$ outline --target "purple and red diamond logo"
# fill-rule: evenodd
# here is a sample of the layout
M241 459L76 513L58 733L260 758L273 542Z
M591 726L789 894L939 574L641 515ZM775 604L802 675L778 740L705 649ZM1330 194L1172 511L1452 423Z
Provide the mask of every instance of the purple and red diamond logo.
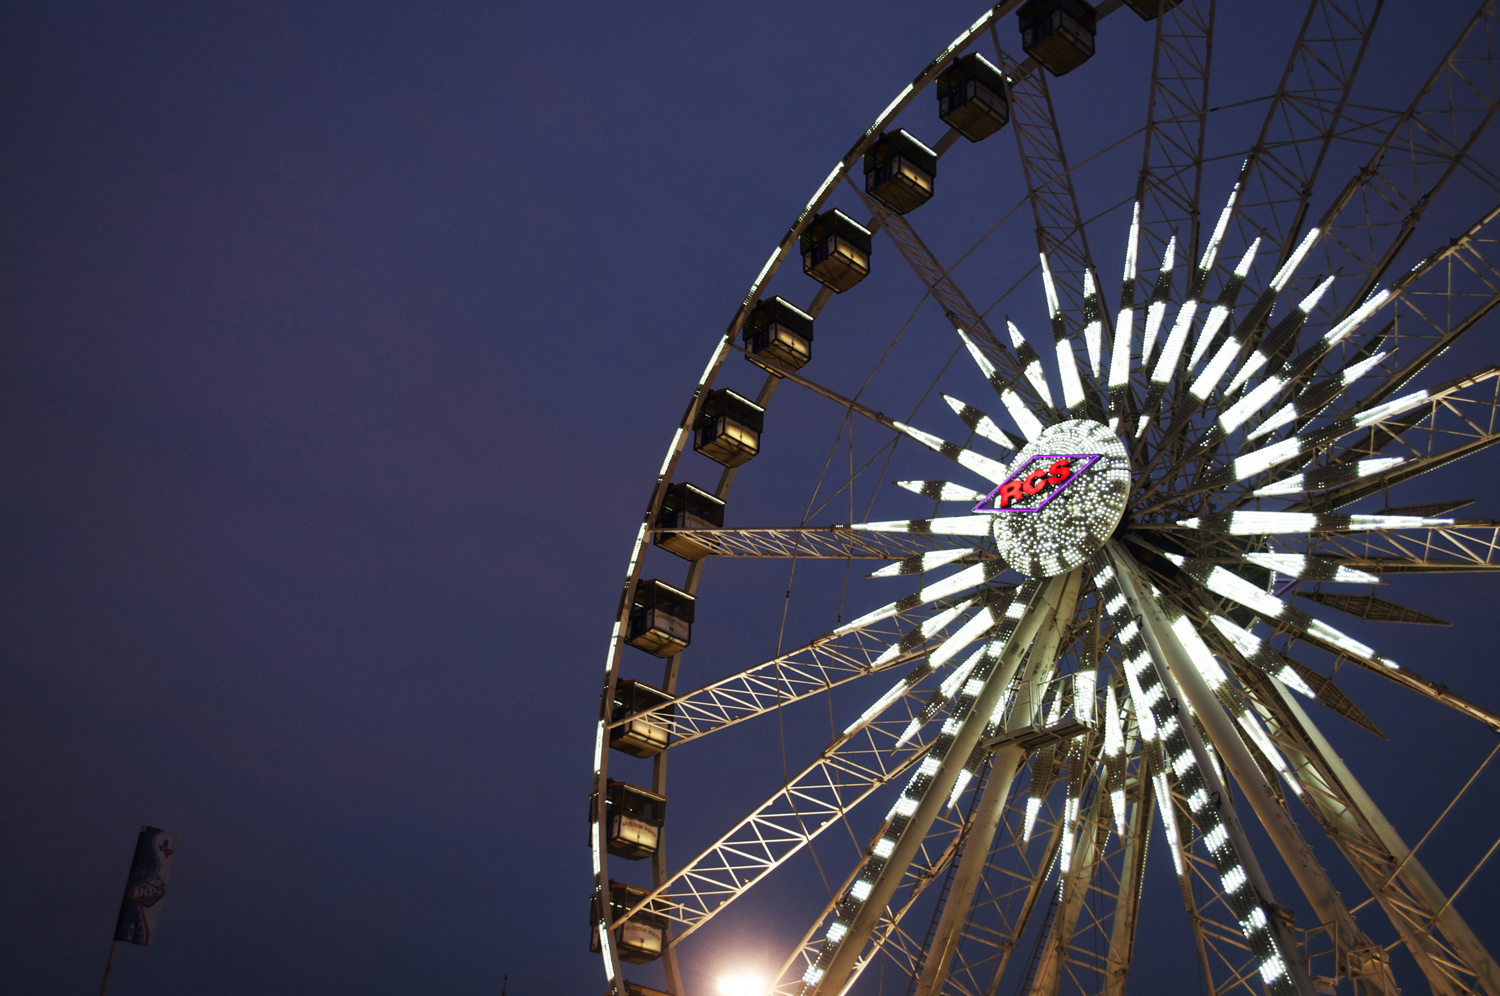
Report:
M973 512L1039 512L1060 494L1101 458L1102 454L1051 454L1033 456L973 508Z

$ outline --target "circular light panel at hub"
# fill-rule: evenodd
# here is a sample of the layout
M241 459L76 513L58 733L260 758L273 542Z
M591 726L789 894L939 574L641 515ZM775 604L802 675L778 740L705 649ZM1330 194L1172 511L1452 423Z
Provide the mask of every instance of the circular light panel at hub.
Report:
M1000 553L1014 570L1033 576L1050 577L1083 564L1113 533L1124 514L1130 487L1130 463L1124 444L1105 426L1090 420L1072 420L1046 428L1016 455L1011 476L976 506L973 511L993 514L991 531Z

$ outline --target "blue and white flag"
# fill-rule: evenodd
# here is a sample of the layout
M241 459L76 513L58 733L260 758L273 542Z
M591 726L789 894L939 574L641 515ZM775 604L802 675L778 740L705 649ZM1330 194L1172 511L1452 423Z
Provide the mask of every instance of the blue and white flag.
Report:
M162 901L165 895L173 855L178 846L178 836L156 828L143 826L140 831L116 927L115 941L147 946L155 939Z

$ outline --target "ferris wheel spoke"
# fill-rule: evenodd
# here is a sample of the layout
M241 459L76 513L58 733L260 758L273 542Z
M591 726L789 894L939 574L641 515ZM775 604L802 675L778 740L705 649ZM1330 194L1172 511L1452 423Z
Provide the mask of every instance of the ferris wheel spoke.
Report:
M955 281L950 270L942 266L906 218L888 211L885 207L856 187L856 192L870 210L882 219L884 231L957 329L967 330L966 342L978 358L982 357L993 372L992 383L998 381L1028 396L1032 406L1040 406L1041 398L1023 378L1023 367L1011 351L1007 350Z
M1329 261L1329 270L1340 267L1353 279L1345 310L1364 299L1411 235L1422 214L1421 206L1430 203L1463 163L1500 108L1500 56L1490 40L1500 25L1500 13L1493 4L1483 3L1405 110L1377 141L1367 164L1331 211L1338 211L1326 224L1333 244L1345 251ZM1367 139L1357 130L1346 137L1349 142ZM1358 196L1366 188L1378 190L1378 196Z
M1006 480L1008 472L1005 464L949 442L896 420L892 425L897 431L976 474L997 485Z
M1057 608L1043 625L1027 657L1027 666L1007 690L985 730L983 741L965 770L977 770L979 756L988 756L991 769L971 818L963 857L950 881L946 897L932 929L928 955L916 985L915 996L929 996L942 990L950 970L950 961L956 953L1002 817L1011 800L1011 788L1025 753L1017 738L1024 732L1036 729L1043 721L1040 712L1060 648L1072 642L1074 607L1078 604L1078 577L1070 577ZM1060 687L1053 695L1058 702L1064 695ZM998 749L989 746L998 741Z
M933 750L914 775L873 842L859 878L846 894L828 931L818 958L805 974L802 995L842 991L849 975L928 831L958 779L1026 649L1051 613L1055 612L1067 581L1064 577L1045 581L1029 580L1017 594L1013 604L1025 607L1009 640L992 642L994 649L975 670L955 700L949 719L933 738Z
M1392 286L1399 290L1406 319L1404 328L1394 339L1399 343L1415 319L1431 330L1430 338L1415 338L1422 351L1413 357L1401 352L1402 365L1362 400L1366 404L1380 402L1406 384L1500 304L1500 260L1496 260L1494 224L1500 217L1500 206L1488 211L1470 228L1431 255Z
M1297 239L1329 148L1344 119L1344 111L1382 7L1380 0L1312 0L1249 158L1242 172L1247 193L1239 224L1247 236L1266 232L1278 264L1286 259Z
M1209 591L1239 604L1282 631L1294 633L1298 638L1329 651L1337 658L1348 659L1383 677L1485 723L1500 733L1500 714L1453 693L1445 686L1426 678L1378 653L1368 646L1223 568L1195 559L1169 555L1182 569L1185 574ZM1233 634L1220 624L1221 633Z
M1226 229L1233 214L1240 192L1240 186L1236 184L1220 214L1218 221L1201 258L1188 284L1185 300L1179 308L1171 330L1151 371L1147 396L1135 434L1139 438L1157 414L1169 386L1177 377L1179 364L1190 336L1198 307L1214 265ZM1221 315L1227 318L1227 308Z
M1171 602L1159 602L1148 593L1140 596L1148 631L1153 631L1175 683L1186 695L1218 755L1241 789L1241 797L1249 803L1321 923L1331 925L1350 950L1368 950L1374 945L1360 928L1283 805L1272 770L1280 774L1299 796L1304 790L1252 711L1228 679L1199 634L1194 620ZM1388 967L1345 962L1339 966L1341 973L1360 980L1363 991L1395 996L1399 991Z
M1255 697L1259 709L1306 789L1301 799L1364 882L1436 993L1500 992L1500 969L1396 832L1297 702L1267 681Z
M1143 224L1149 251L1156 252L1172 235L1181 230L1186 236L1188 253L1197 253L1201 177L1209 109L1208 100L1216 5L1210 0L1188 0L1158 14L1149 92L1140 195L1146 207Z
M990 532L989 524L984 517L971 514L918 520L893 520L852 524L845 528L859 532L872 532L884 534L909 534L924 535L929 534L970 537L987 537Z
M1054 336L1054 351L1067 412L1071 418L1083 418L1088 410L1081 372L1068 330L1067 322L1061 314L1056 287L1045 251L1039 255L1049 318ZM1085 299L1085 320L1097 320L1097 293L1094 289L1092 271L1085 268L1083 275Z
M1124 668L1144 741L1162 747L1163 777L1169 768L1189 804L1189 811L1206 838L1220 888L1269 992L1310 993L1310 983L1283 925L1276 923L1265 909L1275 901L1232 808L1212 801L1229 799L1194 725L1179 718L1183 705L1164 654L1165 638L1152 620L1150 594L1137 591L1131 558L1113 542L1093 559L1094 581L1116 625L1116 638L1127 657ZM1189 855L1174 849L1179 863ZM1163 817L1170 812L1163 793Z
M1042 430L1042 424L1021 397L1016 385L1029 382L1023 377L1013 380L1008 379L1002 375L969 333L961 325L954 328L982 374L994 390L1014 422L1027 440L1035 438Z
M1040 397L1047 412L1054 415L1058 413L1040 358L1018 327L1007 319L1007 330L1018 361L1022 366L1026 378Z
M968 404L946 394L941 394L943 399L961 420L977 434L989 440L1004 449L1011 451L1019 450L1022 446L1002 430L996 424L986 413Z
M1428 530L1395 530L1355 534L1325 534L1318 537L1318 553L1351 567L1367 569L1380 574L1412 574L1490 572L1500 571L1500 525L1487 521L1459 521L1451 525Z
M713 551L713 557L778 558L847 560L852 559L901 560L931 553L952 553L963 549L963 562L998 559L994 551L977 550L957 533L944 533L934 529L873 530L847 526L805 527L779 528L658 528L649 532L657 535L668 533L692 537Z
M616 918L615 927L646 907L681 926L674 930L674 945L689 936L755 884L795 854L884 785L901 776L927 755L932 743L919 737L898 753L893 747L894 731L879 723L865 726L854 734L837 737L816 759L703 852L663 881L654 891Z
M912 605L827 634L802 647L609 723L607 732L626 725L645 724L664 728L673 747L791 704L821 694L834 687L907 664L925 654L925 638L941 633L970 603L966 601L922 620L919 611L925 603ZM894 696L864 719L866 723L900 696ZM896 627L903 623L912 627L913 639Z
M1000 47L994 28L990 31L1000 68L1011 78L1008 96L1011 107L1010 129L1014 132L1023 174L1034 216L1038 252L1049 258L1057 278L1058 309L1081 329L1088 324L1083 288L1085 274L1096 270L1091 257L1088 239L1045 73L1037 70L1028 73ZM1106 4L1101 5L1101 16L1113 10Z

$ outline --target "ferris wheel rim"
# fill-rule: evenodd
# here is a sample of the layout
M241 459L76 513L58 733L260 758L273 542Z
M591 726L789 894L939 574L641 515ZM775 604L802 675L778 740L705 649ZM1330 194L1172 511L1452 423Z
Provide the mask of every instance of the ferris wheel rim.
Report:
M720 340L702 377L699 381L653 489L651 502L632 551L631 564L611 645L610 660L605 692L606 712L601 716L599 738L596 744L596 787L599 799L595 823L597 827L603 808L603 792L607 779L607 766L604 740L612 724L607 713L607 702L617 678L624 638L621 626L629 609L630 595L640 577L642 556L666 486L670 480L677 458L684 452L687 434L702 398L715 379L719 365L733 348L733 340L751 304L788 255L800 228L822 204L860 156L862 150L906 105L921 89L908 86L861 139L819 189L754 282L750 292L737 309L729 329ZM929 78L961 50L956 42L924 71ZM596 885L602 890L608 887L607 856L602 856L596 875ZM992 24L998 12L1007 12L1019 3L998 4L987 16ZM653 884L658 891L664 886L655 873ZM610 981L619 978L617 958ZM970 44L974 40L975 28L971 27L968 32ZM733 481L733 468L727 474L728 483ZM867 674L856 674L847 679L852 681ZM594 847L597 854L600 850L596 835ZM768 382L775 380L776 371L769 371L772 375ZM1111 10L1121 5L1117 2L1109 6ZM691 571L700 570L696 563ZM674 989L680 994L680 984Z

